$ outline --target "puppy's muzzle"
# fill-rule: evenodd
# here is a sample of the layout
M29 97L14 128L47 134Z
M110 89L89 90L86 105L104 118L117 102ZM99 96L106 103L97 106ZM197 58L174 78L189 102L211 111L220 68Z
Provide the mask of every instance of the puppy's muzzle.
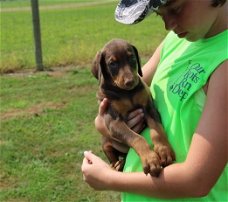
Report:
M124 85L128 88L133 88L135 83L134 78L130 77L132 78L126 78L124 81Z

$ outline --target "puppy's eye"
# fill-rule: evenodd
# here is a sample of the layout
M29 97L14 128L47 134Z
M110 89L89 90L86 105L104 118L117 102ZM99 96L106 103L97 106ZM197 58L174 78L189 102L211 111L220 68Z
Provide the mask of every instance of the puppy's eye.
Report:
M133 56L129 58L129 61L131 65L137 64L135 63L137 62L135 57Z
M109 63L109 67L112 68L117 68L118 67L118 63L114 61L113 61Z
M119 66L118 62L114 61L113 61L108 64L110 65L108 65L112 75L114 75L118 73L118 68Z

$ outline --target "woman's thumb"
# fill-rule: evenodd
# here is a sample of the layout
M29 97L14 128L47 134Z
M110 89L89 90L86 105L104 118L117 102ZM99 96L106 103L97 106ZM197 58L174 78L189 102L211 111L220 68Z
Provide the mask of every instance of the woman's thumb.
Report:
M101 103L99 107L99 114L102 116L106 111L109 103L107 98L104 98Z
M94 155L91 151L84 151L84 156L90 164L92 164Z

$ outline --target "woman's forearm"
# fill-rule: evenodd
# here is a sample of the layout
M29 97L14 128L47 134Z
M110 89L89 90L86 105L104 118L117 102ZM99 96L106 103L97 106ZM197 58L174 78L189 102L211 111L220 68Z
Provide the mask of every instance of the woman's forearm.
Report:
M109 176L109 180L108 189L117 191L135 193L154 197L163 198L177 198L196 197L200 197L205 195L204 190L201 190L199 186L200 182L196 179L192 178L186 170L184 164L175 164L169 166L164 169L159 178L153 177L146 175L142 172L128 173L114 172Z
M216 138L210 143L201 135L196 134L193 138L189 153L185 162L173 164L166 167L164 169L158 178L151 177L150 175L146 175L142 172L125 173L116 171L110 168L108 164L94 154L88 152L84 153L85 157L83 161L82 168L84 179L90 186L97 190L111 190L123 192L128 192L145 195L153 197L166 198L189 198L206 196L214 185L224 169L227 162L226 155L226 151L225 134L223 144L218 145ZM216 157L220 155L220 159Z
M221 174L226 166L227 160L227 150L226 137L225 133L221 133L220 141L214 135L212 139L206 139L202 134L194 134L189 152L185 162L173 164L164 168L164 169L158 178L151 177L150 174L146 176L143 172L133 173L128 173L114 172L110 175L108 175L109 180L105 179L108 184L108 189L125 192L129 192L162 198L185 198L202 197L207 195L215 184Z

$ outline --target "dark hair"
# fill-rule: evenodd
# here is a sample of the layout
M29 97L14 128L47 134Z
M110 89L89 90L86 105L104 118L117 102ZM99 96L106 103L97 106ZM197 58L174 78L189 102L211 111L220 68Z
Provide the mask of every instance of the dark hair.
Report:
M222 6L226 1L227 0L212 0L212 6L215 7L220 6L218 5Z

